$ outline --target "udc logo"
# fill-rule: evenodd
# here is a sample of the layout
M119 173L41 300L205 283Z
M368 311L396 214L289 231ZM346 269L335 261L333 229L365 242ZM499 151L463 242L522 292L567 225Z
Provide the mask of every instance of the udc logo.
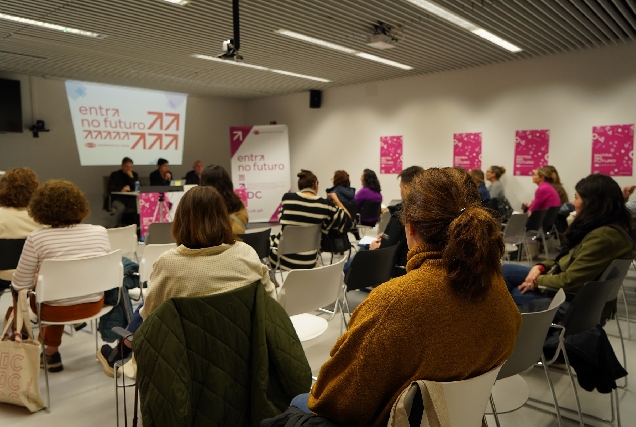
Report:
M89 142L84 145L88 148L95 148L96 146L96 144L91 142Z

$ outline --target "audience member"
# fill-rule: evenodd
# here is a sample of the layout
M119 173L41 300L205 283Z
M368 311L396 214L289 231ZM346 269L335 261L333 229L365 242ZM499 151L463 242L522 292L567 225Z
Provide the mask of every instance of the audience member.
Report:
M569 203L569 198L567 193L560 181L560 177L555 167L550 165L544 166L549 169L550 173L550 179L549 184L556 190L560 198L561 204Z
M172 173L168 170L169 166L168 160L160 158L157 163L158 169L150 174L150 186L169 186L172 180Z
M625 205L632 217L632 218L636 218L636 200L629 201L629 198L633 193L636 188L636 186L632 185L628 186L625 186L622 190L625 202Z
M355 204L355 195L356 191L355 188L351 187L349 174L343 170L336 170L332 179L333 187L327 189L325 193L335 193L340 201L346 206Z
M31 169L27 168L15 168L6 172L0 179L0 239L24 239L33 231L42 227L42 225L33 220L28 213L27 207L34 192L37 188L39 184L37 177ZM0 270L0 296L4 289L8 289L15 269L9 270Z
M138 174L133 171L133 160L128 157L123 157L120 170L112 172L109 179L108 188L109 193L118 192L128 192L135 191L136 182L139 182ZM137 223L137 199L134 197L122 195L111 194L111 209L113 212L115 226L133 224ZM131 215L124 216L127 210Z
M185 185L199 185L203 169L203 162L200 160L196 160L193 165L193 169L187 173L185 177L186 180Z
M595 173L577 182L574 203L576 217L565 233L564 244L555 260L546 260L532 267L507 263L503 267L503 274L509 290L517 304L523 304L544 295L537 288L543 286L556 289L561 288L570 293L575 293L588 281L597 280L614 259L634 259L633 238L630 215L625 206L620 187L611 177Z
M452 168L432 168L418 174L411 184L405 198L402 214L409 249L406 275L391 280L374 289L352 314L348 330L336 342L330 353L331 357L322 367L310 395L299 395L292 401L292 405L326 418L340 426L386 426L392 405L403 390L414 380L457 381L481 375L504 363L512 353L521 323L520 314L505 286L501 273L500 258L505 250L499 225L481 205L479 195L470 176Z
M524 204L524 208L527 208L529 216L533 211L540 210L544 210L554 206L560 206L561 204L559 196L557 192L550 184L552 180L552 172L545 166L534 171L532 179L534 183L538 185L534 199L531 203Z
M398 204L389 208L391 212L391 216L383 233L379 235L375 241L369 247L370 250L398 245L396 257L396 267L394 271L393 277L398 277L406 274L406 269L408 248L404 225L402 224L401 217L403 206L403 201ZM416 175L424 171L423 167L417 166L412 166L405 169L398 175L401 200L404 201L408 190L412 182Z
M477 186L480 196L482 203L488 202L492 198L485 184L484 179L484 174L482 170L478 169L472 169L469 173Z
M154 263L144 304L135 311L127 330L133 334L155 309L168 298L190 296L202 296L229 291L258 281L262 284L269 295L273 296L274 287L269 278L268 268L261 262L253 248L237 239L232 230L231 221L221 194L213 186L199 186L186 192L178 205L172 227L172 235L178 247L163 254ZM130 353L130 347L120 344L113 348L105 344L97 354L107 376L114 376L113 363L121 358L122 350L126 358Z
M249 218L247 210L239 196L234 192L233 185L228 173L222 166L216 165L210 165L202 172L200 186L212 186L220 193L224 201L232 223L232 231L236 234L241 234L245 233Z
M379 181L375 172L369 169L364 169L364 170L361 176L361 183L362 187L355 195L355 199L359 214L362 206L365 202L372 203L382 203L381 187ZM371 216L369 217L360 217L360 221L362 225L374 226L380 216Z
M335 193L328 193L328 200L318 196L319 183L317 178L311 171L302 170L297 174L299 191L295 193L287 193L283 195L280 213L281 232L271 238L270 264L276 265L278 260L278 244L283 229L288 225L300 226L317 224L321 224L322 232L326 234L331 230L336 230L341 233L345 233L351 228L352 222L349 214ZM302 269L310 269L315 267L317 258L317 250L306 252L282 255L280 259L280 265L283 270Z
M111 251L110 243L105 227L80 223L89 215L89 203L85 195L72 182L61 180L52 180L45 183L35 191L30 201L28 209L29 213L35 221L48 227L33 231L27 237L20 260L12 280L12 286L16 291L34 288L38 270L45 259L75 259L106 254ZM52 301L40 305L42 320L61 322L74 320L80 317L89 317L99 313L105 300L102 292L75 298ZM59 350L64 329L64 325L43 326L40 337L45 347L45 352L49 372L58 372L64 369ZM31 308L36 312L35 298L31 298Z
M503 166L492 166L488 169L487 169L485 177L491 184L488 190L491 198L498 198L505 197L505 190L500 180L502 175L505 174L506 170Z

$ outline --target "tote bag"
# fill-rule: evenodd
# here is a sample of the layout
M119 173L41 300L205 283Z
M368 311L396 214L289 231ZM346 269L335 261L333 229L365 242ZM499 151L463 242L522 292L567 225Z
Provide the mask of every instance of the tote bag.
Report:
M390 417L387 427L409 427L409 416L413 400L416 394L416 390L419 388L421 392L421 396L425 410L422 417L427 417L430 427L451 427L450 420L441 383L431 381L420 380L412 382L410 386L404 389L394 404L390 413Z
M19 292L18 300L13 312L5 322L0 341L0 402L8 403L25 407L32 412L38 411L45 406L42 400L39 389L40 357L40 343L34 340L28 314L27 296L28 290L23 290ZM22 340L21 331L26 332L28 336L27 340Z

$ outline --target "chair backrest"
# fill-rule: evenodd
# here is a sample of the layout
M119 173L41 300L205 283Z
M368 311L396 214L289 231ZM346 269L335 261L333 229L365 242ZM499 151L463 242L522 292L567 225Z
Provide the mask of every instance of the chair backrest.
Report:
M498 366L490 371L476 377L460 381L446 382L441 383L449 415L450 423L452 427L477 427L481 426L482 421L490 395L501 366ZM417 394L418 389L414 387L409 392L405 398L405 406L409 413L412 406L413 399ZM429 427L428 418L424 415L421 420L421 426Z
M16 269L21 255L24 244L26 239L0 239L0 270L9 270Z
M537 312L521 314L522 320L521 330L517 336L513 353L502 367L497 379L503 379L515 375L528 369L534 365L540 358L543 349L543 345L550 326L559 307L566 299L564 291L561 288L554 297L549 307L545 310Z
M353 259L345 278L345 282L347 286L347 291L377 286L391 279L395 267L398 244L386 248L382 248L374 250L362 250L357 253Z
M259 259L268 258L270 249L270 242L271 228L267 228L257 232L242 234L237 235L242 241L250 246L255 250L258 255Z
M381 214L378 225L378 233L383 233L387 226L391 216L391 214L388 209L383 213Z
M351 216L352 219L355 218L358 212L357 205L354 203L350 204L346 203L343 203L343 205L347 211L348 211Z
M381 202L372 202L364 201L361 206L359 213L361 218L365 219L366 218L379 218L381 213Z
M302 226L295 226L289 225L284 228L279 239L278 253L282 255L311 251L319 249L322 233L320 224L312 224L314 225Z
M172 226L172 222L162 223L156 222L150 224L146 235L145 242L147 244L161 244L176 243L171 233Z
M564 316L561 323L565 328L565 335L567 336L586 331L594 327L599 323L604 306L609 299L610 295L614 288L622 283L623 278L618 275L615 278L602 281L591 281L584 284L582 288L577 291L575 296Z
M526 223L526 231L532 231L537 232L541 227L546 214L548 210L537 210L532 212L528 219Z
M504 238L522 237L525 236L526 224L528 220L528 215L525 213L521 213L519 214L513 214L509 219L504 230Z
M137 247L138 241L136 232L137 228L136 223L128 226L116 228L110 228L105 231L107 231L111 247L111 250L121 249L121 256L131 257L135 254Z
M602 281L610 279L620 278L620 281L614 282L614 285L608 295L608 298L606 302L611 301L617 298L622 283L628 272L633 260L631 259L616 259L612 261L612 262L599 278Z
M139 283L142 284L149 280L150 275L152 271L153 265L157 258L165 252L176 247L176 243L169 243L167 244L154 244L146 245L141 259L139 265Z
M43 261L39 270L36 288L36 302L42 302L78 297L101 292L111 289L121 287L123 282L123 267L120 249L107 254L78 259L48 259Z
M343 278L343 267L345 258L337 263L327 266L312 269L294 270L290 271L281 288L278 300L289 316L310 312L329 305L338 299L341 293L341 289Z
M560 206L552 206L554 207L549 207L546 211L545 215L542 222L542 230L547 233L551 231L558 217L560 210Z

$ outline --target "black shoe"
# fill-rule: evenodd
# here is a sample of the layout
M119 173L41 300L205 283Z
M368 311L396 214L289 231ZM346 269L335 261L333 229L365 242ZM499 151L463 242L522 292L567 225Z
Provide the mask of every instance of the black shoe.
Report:
M87 323L85 322L81 322L83 323L74 324L73 326L75 331L79 331L87 326Z
M103 371L106 375L110 377L114 377L114 366L115 362L119 362L123 365L123 360L127 358L131 354L132 350L120 342L115 348L109 346L105 343L97 353L97 357L103 367ZM122 347L123 349L123 359L122 356Z
M59 352L57 352L50 356L46 356L47 370L52 373L59 372L63 370L64 368L61 360L61 356ZM40 367L44 369L44 353L41 354Z

